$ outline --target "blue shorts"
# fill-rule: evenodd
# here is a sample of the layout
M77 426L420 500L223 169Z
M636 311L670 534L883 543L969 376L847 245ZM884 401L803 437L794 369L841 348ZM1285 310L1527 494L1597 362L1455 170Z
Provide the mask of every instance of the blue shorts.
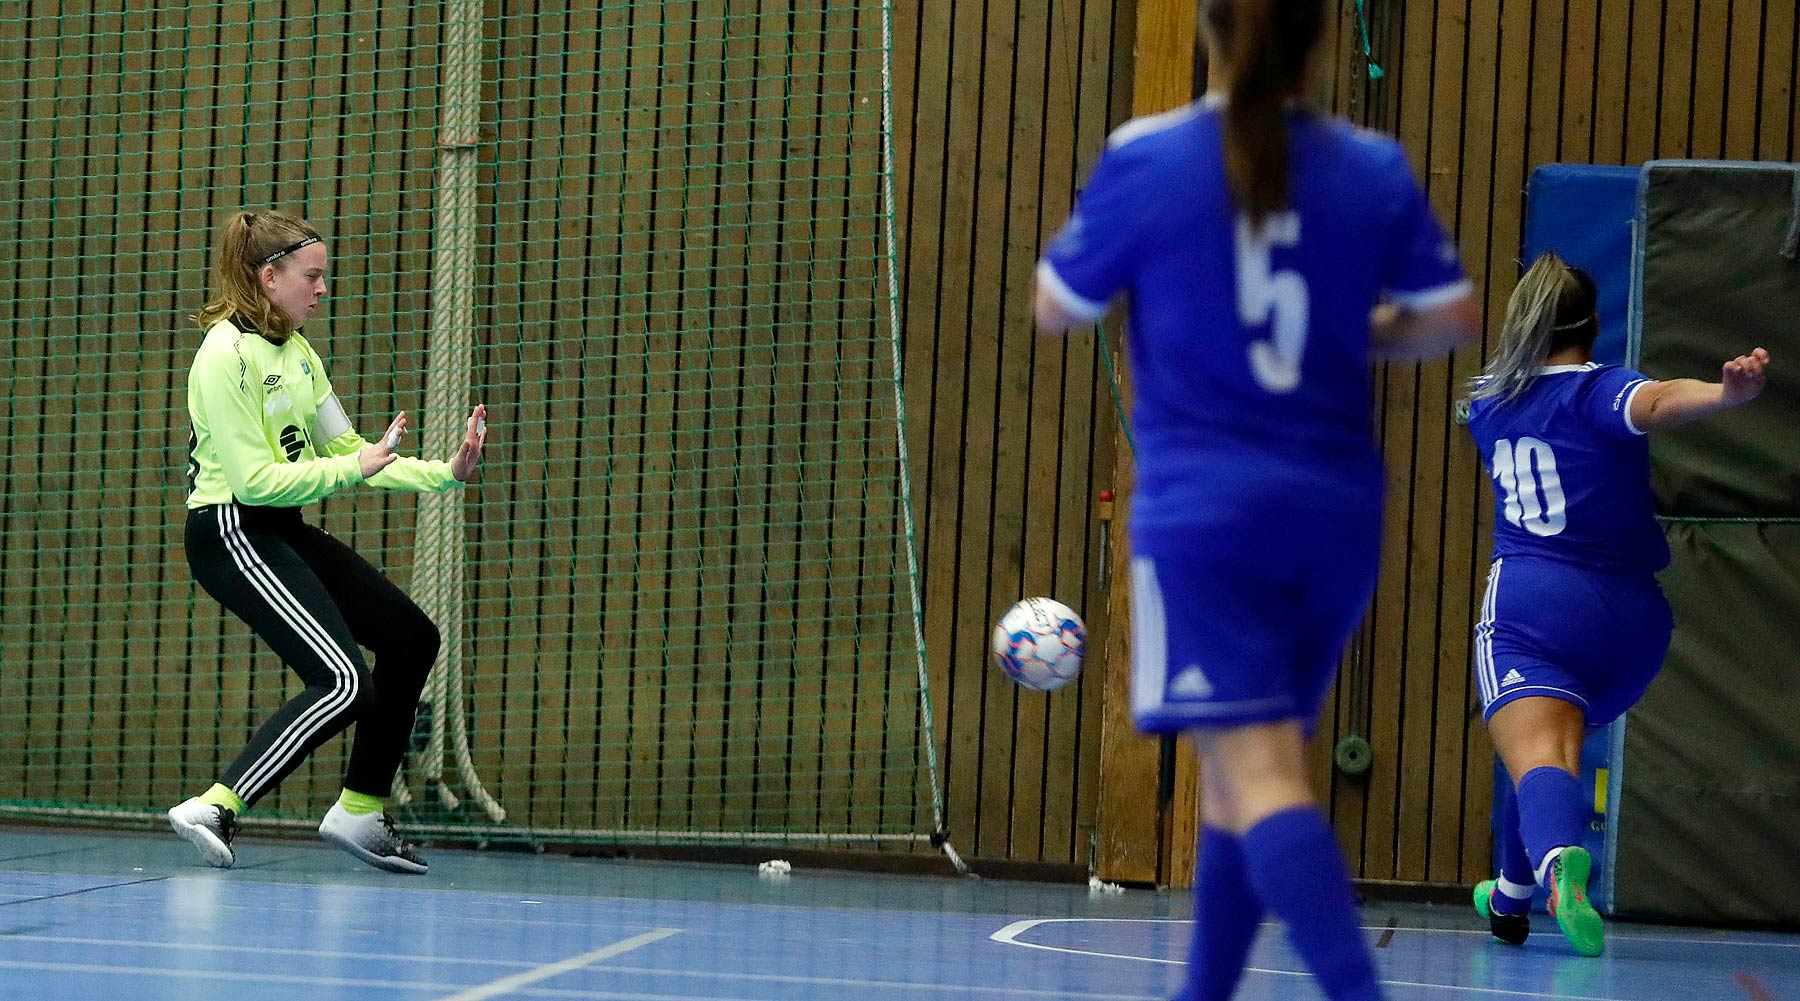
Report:
M1139 729L1151 732L1170 732L1297 718L1311 731L1349 639L1364 615L1373 592L1380 555L1381 490L1378 480L1357 491L1293 491L1293 502L1240 505L1196 517L1182 525L1133 526L1133 714Z
M1590 726L1607 725L1639 700L1661 668L1672 634L1672 614L1654 575L1589 570L1547 559L1514 556L1493 561L1475 638L1475 672L1487 720L1503 705L1522 697L1545 696L1561 699L1582 708Z

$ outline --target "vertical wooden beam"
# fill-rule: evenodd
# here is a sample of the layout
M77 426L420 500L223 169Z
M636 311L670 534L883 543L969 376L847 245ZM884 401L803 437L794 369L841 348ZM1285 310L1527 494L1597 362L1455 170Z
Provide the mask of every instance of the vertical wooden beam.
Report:
M1172 793L1164 809L1162 861L1158 880L1164 885L1176 887L1192 887L1197 866L1198 835L1201 822L1200 801L1200 759L1193 741L1180 740L1175 748ZM1188 23L1196 33L1184 36L1187 65L1181 71L1188 82L1190 101L1195 96L1191 91L1197 84L1207 90L1223 88L1222 64L1217 59L1206 59L1199 43L1196 18ZM1189 4L1191 17L1197 13L1198 4ZM1119 635L1129 636L1128 629Z
M1197 0L1138 0L1134 71L1133 113L1140 116L1174 109L1191 102L1197 44Z
M1158 799L1160 759L1159 741L1135 734L1130 709L1129 601L1130 562L1126 513L1133 469L1129 446L1115 449L1115 523L1111 534L1113 586L1110 592L1109 618L1117 627L1109 630L1101 664L1106 676L1101 738L1100 801L1098 815L1098 873L1107 880L1152 883L1163 879L1162 828ZM1137 0L1132 113L1141 116L1177 108L1192 99L1197 29L1195 0ZM1112 341L1115 369L1124 373L1123 344L1116 338Z

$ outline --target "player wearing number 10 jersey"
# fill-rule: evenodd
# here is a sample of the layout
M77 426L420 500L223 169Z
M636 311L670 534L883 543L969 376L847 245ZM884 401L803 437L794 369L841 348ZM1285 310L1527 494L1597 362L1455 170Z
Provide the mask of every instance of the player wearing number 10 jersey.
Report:
M1762 388L1768 355L1761 348L1724 364L1720 384L1688 379L1657 381L1627 368L1592 363L1592 346L1599 329L1594 285L1588 275L1547 254L1534 263L1513 292L1496 356L1473 386L1469 428L1494 484L1496 509L1494 556L1475 640L1475 671L1490 732L1514 784L1505 791L1496 825L1503 871L1475 890L1475 904L1498 938L1516 944L1525 941L1533 884L1549 887L1551 911L1577 951L1596 956L1603 950L1602 921L1585 897L1591 859L1579 845L1590 807L1577 777L1584 728L1609 723L1639 699L1659 670L1671 637L1672 617L1654 575L1669 561L1669 550L1654 516L1646 432L1684 424L1754 398Z
M1347 640L1366 608L1378 564L1383 474L1373 435L1371 358L1435 358L1472 339L1479 321L1458 259L1395 142L1304 107L1305 74L1325 19L1322 0L1207 0L1200 5L1209 49L1226 69L1226 91L1176 112L1130 122L1112 136L1064 229L1037 271L1039 327L1055 333L1098 318L1116 295L1127 295L1138 481L1130 503L1133 587L1133 710L1141 729L1191 732L1202 748L1203 827L1195 889L1195 924L1182 1001L1222 1001L1232 994L1264 910L1281 920L1330 1001L1368 1001L1381 996L1336 842L1314 800L1302 748Z

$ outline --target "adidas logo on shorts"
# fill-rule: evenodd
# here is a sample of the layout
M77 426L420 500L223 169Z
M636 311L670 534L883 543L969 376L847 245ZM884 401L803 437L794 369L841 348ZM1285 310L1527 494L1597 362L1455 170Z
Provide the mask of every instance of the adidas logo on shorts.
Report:
M1511 669L1505 676L1501 682L1502 687L1525 683L1526 679L1515 669Z
M1196 664L1183 669L1169 682L1168 691L1169 697L1187 699L1207 699L1213 694L1213 687L1200 666Z

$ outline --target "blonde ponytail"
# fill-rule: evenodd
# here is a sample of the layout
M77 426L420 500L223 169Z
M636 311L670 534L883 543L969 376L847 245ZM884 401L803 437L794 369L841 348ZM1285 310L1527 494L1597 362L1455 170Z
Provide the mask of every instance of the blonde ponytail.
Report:
M1472 381L1470 399L1495 399L1504 403L1520 396L1534 381L1547 356L1565 346L1591 347L1598 328L1593 281L1551 252L1541 255L1521 278L1510 297L1498 347L1482 374Z

